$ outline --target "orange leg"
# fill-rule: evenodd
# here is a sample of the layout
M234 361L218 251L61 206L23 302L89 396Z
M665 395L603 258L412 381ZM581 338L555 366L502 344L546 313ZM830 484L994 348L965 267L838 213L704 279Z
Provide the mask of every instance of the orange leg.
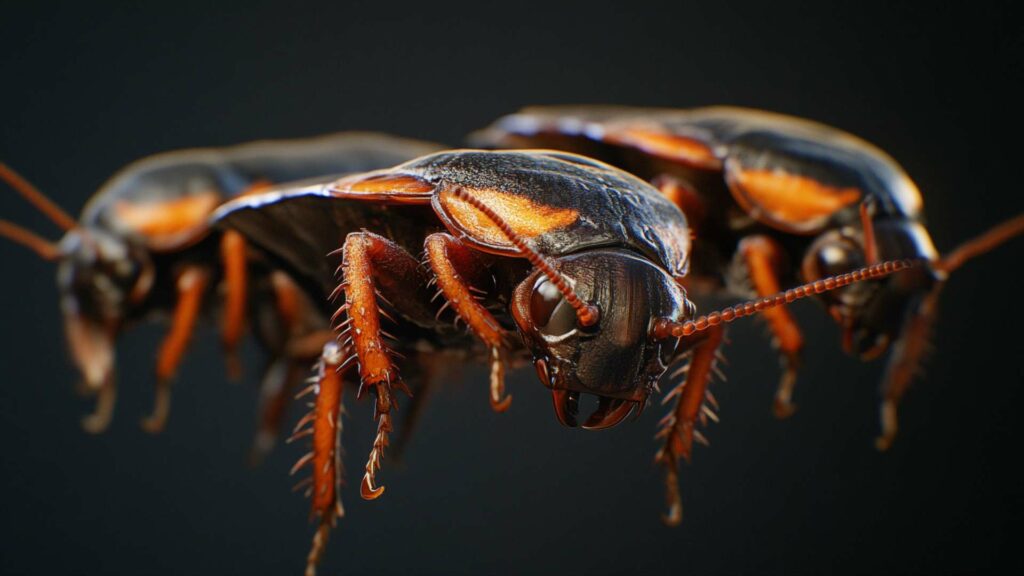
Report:
M670 526L678 525L682 518L682 506L678 478L678 465L680 458L690 462L693 438L706 445L706 438L694 428L697 420L705 422L707 418L718 421L713 409L715 401L706 389L716 368L718 349L722 342L724 331L720 325L693 336L684 338L680 345L692 351L692 356L685 370L686 378L664 397L663 404L675 399L674 408L659 423L660 429L655 438L665 440L654 461L665 468L667 514L663 515L663 521Z
M917 308L909 315L900 331L901 336L895 343L892 349L882 384L882 403L880 409L882 434L876 439L876 447L883 451L888 449L894 440L898 430L897 407L912 381L919 371L921 363L929 348L929 337L934 320L939 296L942 286L941 282L931 292L924 296Z
M345 354L337 342L329 342L323 348L311 386L302 392L300 396L313 392L317 396L312 410L299 421L289 442L303 437L312 437L311 451L298 460L291 470L291 475L307 465L311 467L311 477L299 483L297 487L310 485L306 495L311 497L311 517L317 520L318 524L307 559L305 574L309 576L315 575L317 565L324 552L330 529L336 524L336 519L345 515L339 496L339 489L343 474L341 441L343 408L343 377L346 367Z
M792 402L792 396L800 363L801 352L803 345L803 337L792 315L786 307L777 307L763 312L774 338L774 342L782 356L783 374L777 389L774 406L774 412L777 417L783 418L793 414L795 407ZM781 291L776 269L782 250L775 241L765 236L756 235L745 238L739 244L739 252L746 266L749 277L758 296L768 296Z
M259 394L259 421L257 431L250 452L249 460L251 465L258 465L273 448L279 435L286 416L289 403L295 393L295 389L301 381L305 372L303 363L279 357L271 363L264 373Z
M247 271L246 242L240 233L232 229L223 234L220 247L224 274L224 308L222 330L222 342L226 357L229 379L237 379L241 376L242 368L237 355L237 347L243 335L245 319L247 295Z
M299 336L305 328L301 320L305 312L299 289L289 277L280 271L273 271L270 277L274 298L274 309L279 325L277 329L284 335L284 345L273 350L275 356L263 374L260 393L258 429L250 453L250 464L257 465L273 447L280 432L295 387L302 378L306 367L322 354L323 345L334 339L334 334L326 331Z
M116 380L114 374L114 336L116 329L114 325L105 326L95 320L85 318L76 310L70 307L64 317L65 333L71 354L83 380L82 385L83 393L98 396L93 413L83 418L82 425L87 432L97 434L104 431L111 421L116 401Z
M152 413L142 421L142 426L147 432L156 433L162 430L166 423L170 407L170 389L171 381L183 357L200 313L203 295L208 282L208 273L197 267L188 267L180 274L177 281L178 301L173 315L171 329L163 341L159 350L156 368L157 383L155 393L155 401Z
M491 361L490 390L491 407L497 412L504 412L510 406L511 396L505 396L504 369L504 346L505 332L497 321L480 302L482 291L477 288L489 276L485 268L473 251L456 238L446 233L436 233L426 237L425 246L428 260L440 290L457 315L489 348Z
M408 392L392 359L392 353L381 329L381 313L377 298L379 289L393 306L412 318L421 317L429 307L415 296L421 294L426 282L420 271L419 262L401 247L385 238L368 232L358 232L347 235L343 248L342 285L346 300L339 312L348 316L341 326L345 328L339 336L345 345L351 344L358 359L360 381L359 396L367 388L371 388L376 396L375 418L378 422L378 428L361 485L361 497L370 500L378 498L385 488L375 486L375 478L392 429L393 387ZM415 288L409 289L410 278L417 280Z
M674 176L664 174L658 176L652 180L652 185L658 189L662 194L683 212L691 229L696 233L700 232L701 225L706 215L706 207L693 186L684 180Z
M96 401L94 409L92 413L82 418L81 425L86 432L94 434L98 434L106 430L112 419L116 402L117 390L112 373L101 387L96 390Z

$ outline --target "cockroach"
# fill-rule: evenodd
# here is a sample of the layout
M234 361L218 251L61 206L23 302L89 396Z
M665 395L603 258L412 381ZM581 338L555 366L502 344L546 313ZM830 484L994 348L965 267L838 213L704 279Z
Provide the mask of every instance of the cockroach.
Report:
M495 412L510 406L504 383L505 368L531 362L542 384L551 391L556 417L563 425L593 430L610 428L643 409L669 367L689 354L690 381L665 397L676 406L663 424L661 461L668 472L670 516L679 514L676 465L698 435L693 423L715 414L705 402L707 379L693 376L711 370L725 321L776 309L787 302L914 268L914 260L885 261L700 317L683 284L690 266L691 232L684 214L658 190L637 177L601 162L565 152L460 150L435 153L391 168L343 178L331 184L266 192L227 203L214 214L220 226L238 233L273 257L308 290L332 319L338 339L326 344L310 387L299 394L315 396L311 412L299 421L294 438L312 436L312 449L291 469L293 474L309 466L312 476L300 483L312 497L312 514L318 525L307 561L307 574L314 574L331 526L343 512L337 492L341 478L340 439L344 380L357 384L356 398L373 395L377 430L360 483L360 496L373 501L386 489L376 481L393 426L399 391L409 392L407 367L421 377L420 362L447 350L460 350L466 360L478 359L490 364L489 401ZM585 397L597 397L589 414L580 418Z
M922 194L904 170L887 153L857 137L825 125L779 114L731 107L713 107L688 110L652 109L609 106L531 107L502 118L469 138L475 146L504 148L541 147L578 152L610 163L652 182L684 212L696 234L691 277L686 281L695 297L701 294L737 298L768 295L785 286L841 274L888 259L923 261L914 271L875 281L854 284L818 297L842 331L842 346L847 353L868 361L891 349L881 386L881 432L875 442L880 451L889 448L897 433L897 407L919 369L925 355L941 289L952 272L971 259L1024 231L1024 213L940 256L924 224ZM764 314L784 367L773 405L776 416L786 417L794 411L792 399L803 346L801 330L788 310L782 307Z
M291 279L251 255L241 234L210 229L208 222L209 213L226 200L260 190L271 184L314 177L330 177L387 166L438 149L436 145L377 134L352 132L298 140L263 141L223 148L191 149L160 154L134 162L115 174L88 202L77 222L11 169L0 164L0 177L64 231L63 239L55 243L8 221L0 220L0 236L21 243L57 265L57 280L67 340L85 391L98 396L95 412L83 419L84 429L94 433L104 430L111 420L115 399L115 340L118 334L138 321L170 317L170 327L156 359L156 398L152 414L143 420L143 428L154 433L164 427L170 406L170 384L200 317L218 318L230 372L237 374L236 349L244 333L247 316L254 315L257 335L272 358L264 375L261 426L255 449L258 454L270 447L277 424L283 418L289 384L304 377L305 357L315 358L320 352L324 324L303 309L310 307ZM313 353L302 352L304 337L317 342Z

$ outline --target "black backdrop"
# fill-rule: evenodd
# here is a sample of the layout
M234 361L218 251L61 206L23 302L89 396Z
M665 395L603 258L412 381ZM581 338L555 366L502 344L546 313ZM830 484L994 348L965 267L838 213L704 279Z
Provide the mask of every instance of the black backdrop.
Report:
M935 241L942 250L1021 209L1019 148L1000 145L1000 136L1021 129L1022 27L1003 7L973 3L969 8L847 5L787 8L773 2L743 7L714 2L586 8L493 3L460 10L424 6L416 11L370 2L310 6L245 3L233 8L180 2L95 5L4 2L0 14L0 156L74 211L116 168L138 157L174 148L316 134L341 129L376 129L459 144L463 134L525 104L595 102L682 107L718 103L760 107L813 118L857 133L891 152L920 184ZM873 450L880 363L863 365L839 353L837 331L812 302L794 306L809 335L795 418L779 423L769 413L777 366L756 322L737 323L731 332L729 383L716 387L724 417L683 475L686 521L676 530L659 525L663 486L651 464L657 409L606 434L561 429L531 372L513 377L514 407L505 415L492 414L486 404L483 371L475 366L437 395L402 467L387 465L381 477L390 490L379 502L361 502L352 484L344 494L348 513L330 542L324 573L345 573L969 573L1021 569L1017 532L1022 506L1019 475L1022 385L1019 295L1020 240L955 275L945 293L927 380L916 385L904 405L902 435L890 454ZM0 535L0 572L7 574L297 574L311 535L306 502L288 491L287 469L301 449L282 447L258 470L244 465L254 418L255 354L244 384L226 385L214 331L202 330L180 375L169 430L156 438L139 431L136 420L151 404L150 369L161 331L149 326L134 331L118 346L122 395L111 431L95 438L78 430L78 416L90 407L71 394L75 376L64 354L51 267L10 243L0 243ZM360 469L371 439L369 405L360 404L346 429L349 469ZM10 192L0 194L0 215L54 234L53 227Z

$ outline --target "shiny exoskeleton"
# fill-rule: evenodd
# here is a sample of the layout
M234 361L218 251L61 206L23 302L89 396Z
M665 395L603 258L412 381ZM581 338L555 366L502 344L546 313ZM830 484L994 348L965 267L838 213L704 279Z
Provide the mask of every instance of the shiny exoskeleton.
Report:
M430 363L449 351L491 363L490 401L497 412L509 408L503 377L508 362L532 361L542 384L551 390L556 415L563 424L591 429L609 428L645 406L668 368L688 351L701 356L721 334L721 323L778 306L792 300L904 269L907 262L889 262L696 319L683 285L690 266L691 232L684 214L657 189L630 174L584 156L544 150L497 152L463 150L436 153L384 170L350 176L329 184L271 191L229 202L214 214L219 226L240 233L302 283L333 319L339 340L325 344L313 384L299 395L316 394L311 412L298 423L294 438L311 437L312 450L297 462L292 473L309 466L313 515L320 521L307 562L307 574L313 573L335 519L343 513L338 495L343 381L358 383L357 398L369 390L374 396L377 432L361 482L361 497L374 500L385 490L375 482L385 448L389 445L397 390L409 391L399 366L422 378ZM661 432L666 438L665 465L674 488L676 460L691 440L705 397L702 389L675 394L679 415ZM578 418L585 395L597 397L587 419ZM469 331L458 330L448 313L467 326ZM677 515L678 489L669 504Z
M764 296L796 283L842 274L882 260L914 259L925 263L913 271L872 282L859 283L820 295L825 308L842 329L842 345L847 352L869 360L892 349L882 384L882 433L876 443L881 450L889 447L897 432L896 408L923 360L940 290L949 273L971 257L1024 230L1023 214L941 258L923 222L921 193L902 168L881 149L840 130L806 120L760 111L727 107L678 110L599 106L529 108L501 119L470 138L475 145L493 148L544 147L577 152L606 161L652 182L684 212L696 233L689 286L695 295ZM776 393L775 412L780 417L793 413L791 398L804 341L799 327L786 309L776 309L765 314L783 361L784 373Z
M318 355L325 323L309 310L302 292L285 276L249 252L241 235L210 229L208 215L224 201L279 183L315 177L330 177L387 166L437 149L435 145L377 134L352 132L299 140L262 141L224 148L194 149L166 153L139 160L119 171L90 199L77 222L65 214L18 175L2 165L4 179L46 213L66 232L56 245L8 222L0 222L0 234L25 244L56 263L61 307L72 357L82 375L84 391L98 395L96 412L82 421L86 429L96 433L106 428L112 415L115 392L114 342L118 334L137 321L170 317L171 327L161 346L156 365L157 399L153 414L142 423L150 432L163 428L169 409L169 386L196 322L203 316L219 319L229 362L244 332L246 317L253 317L255 331L272 358L263 381L264 406L257 451L268 449L283 412L290 383L303 377L309 356ZM304 352L306 337L316 342L312 353Z

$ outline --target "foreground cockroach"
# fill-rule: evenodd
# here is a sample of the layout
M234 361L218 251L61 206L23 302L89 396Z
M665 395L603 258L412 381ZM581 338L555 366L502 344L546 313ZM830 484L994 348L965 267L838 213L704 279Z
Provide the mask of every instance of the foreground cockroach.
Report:
M285 275L273 272L265 263L251 257L240 234L210 230L207 216L224 201L281 182L369 170L403 161L437 149L430 144L370 133L343 133L301 140L264 141L218 149L194 149L161 154L135 162L114 175L89 201L77 222L12 170L0 164L0 177L66 232L60 243L53 243L9 222L0 220L0 235L23 244L58 265L58 285L68 344L87 391L99 395L95 412L82 421L90 433L105 429L111 418L115 399L114 338L135 321L170 315L171 327L161 346L156 363L157 394L153 414L143 421L144 429L156 432L163 427L169 411L169 386L197 321L203 314L221 319L223 345L231 366L234 351L243 335L247 315L254 315L257 336L273 358L264 377L261 430L256 449L268 449L283 411L289 383L304 377L301 337L312 336L326 325L304 310L304 295Z
M861 283L820 296L828 312L841 327L844 351L868 360L892 349L883 379L879 449L889 448L897 433L897 406L923 360L941 289L949 274L969 259L1024 231L1024 214L1014 218L940 258L924 225L921 195L912 180L892 158L867 142L831 127L783 115L730 107L672 110L601 106L529 108L501 119L470 138L474 145L501 148L543 147L578 152L606 161L652 182L684 212L697 234L689 285L692 293L745 297L772 294L784 286L844 273L887 259L914 259L926 262L914 271L881 281ZM774 408L779 418L793 413L791 400L803 344L801 331L786 308L765 314L783 361L783 370Z
M491 363L490 402L497 412L509 407L502 376L509 360L532 360L542 384L550 389L559 422L588 429L608 429L644 407L669 366L691 353L690 374L710 370L723 323L860 281L879 278L911 266L910 261L884 262L698 318L682 284L688 270L691 236L685 216L658 190L630 174L582 156L550 151L449 151L426 156L389 169L343 178L332 184L264 193L231 201L215 213L221 227L239 232L282 264L319 299L339 330L338 341L325 345L313 384L299 395L316 394L311 412L299 421L294 438L312 436L312 450L296 463L293 473L309 465L312 475L299 486L309 485L313 515L319 522L307 563L307 574L313 573L335 519L343 513L338 495L343 382L353 370L358 374L358 398L369 389L374 395L377 432L361 483L361 497L376 500L385 489L375 483L396 410L396 390L409 391L397 364L407 355L421 361L450 348ZM665 462L672 497L669 514L679 514L676 457L688 452L697 419L714 413L705 405L705 378L669 394L676 406L663 431ZM579 417L585 395L597 397L586 419ZM443 314L449 309L469 330L458 331ZM344 299L336 311L328 308L328 297Z

